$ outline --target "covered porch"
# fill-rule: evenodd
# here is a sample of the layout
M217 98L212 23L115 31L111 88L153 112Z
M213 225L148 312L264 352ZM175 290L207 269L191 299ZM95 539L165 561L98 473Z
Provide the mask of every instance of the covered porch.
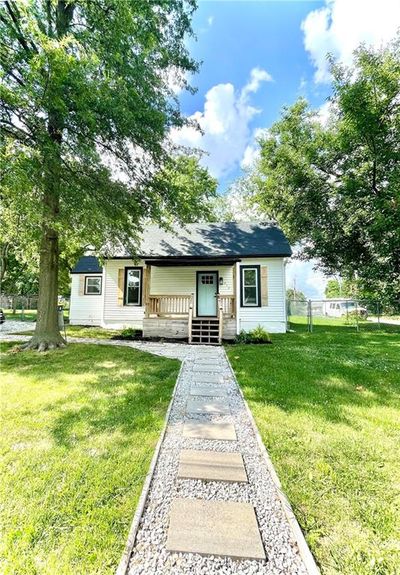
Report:
M220 343L224 339L233 339L236 334L236 296L235 292L236 262L216 261L187 262L171 265L146 261L144 304L143 335L147 337L160 337L182 339L188 339L189 343Z

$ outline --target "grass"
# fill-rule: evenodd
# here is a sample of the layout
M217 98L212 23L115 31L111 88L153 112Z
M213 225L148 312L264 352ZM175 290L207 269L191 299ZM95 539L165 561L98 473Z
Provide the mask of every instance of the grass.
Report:
M17 309L14 315L13 310L9 309L5 309L4 312L6 319L11 320L26 321L31 322L36 321L37 315L37 310L26 310L22 311ZM68 319L69 315L69 309L64 309L63 314L65 319Z
M104 339L110 339L114 338L121 333L121 330L107 329L96 326L65 325L65 328L67 337L89 338ZM25 331L17 333L19 335L32 335L32 331ZM64 331L62 329L60 334L64 335Z
M304 333L304 326L292 324L298 332L273 336L273 346L236 345L226 347L229 357L283 485L313 553L324 575L392 575L400 573L400 356L400 329L394 326L380 329L375 325L364 326L360 333L329 321L329 325L318 324L313 334Z
M4 575L84 575L114 574L124 547L129 528L156 443L158 439L179 367L179 362L124 348L105 346L71 344L61 351L41 354L34 352L13 353L10 343L1 346L1 364L2 432L0 442L0 493L3 531L0 543L0 572Z

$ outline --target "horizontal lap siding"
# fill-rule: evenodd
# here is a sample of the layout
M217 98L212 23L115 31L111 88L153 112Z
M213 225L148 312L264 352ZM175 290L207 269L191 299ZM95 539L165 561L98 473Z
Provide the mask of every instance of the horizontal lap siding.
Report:
M71 325L100 325L102 312L102 295L80 295L80 284L84 285L84 279L85 275L92 277L101 277L101 275L87 273L89 274L73 274L71 282L71 294L70 303L69 320Z
M151 295L166 295L170 294L181 295L189 295L196 292L196 271L218 271L220 278L223 277L223 285L218 286L221 294L233 294L233 269L231 266L219 267L197 267L193 266L171 267L157 267L155 266L151 268Z
M144 315L144 302L142 297L143 306L134 306L118 305L118 270L127 267L144 267L144 262L136 263L129 259L125 260L109 260L105 262L106 279L105 280L104 311L104 324L109 327L122 328L126 326L140 328L142 328L142 324Z
M285 267L283 258L259 258L257 259L244 259L237 265L258 265L267 267L268 295L268 305L264 307L239 307L238 320L238 331L242 330L249 331L261 324L269 332L286 332L285 287ZM238 266L237 275L237 284L239 303L240 305L240 275Z

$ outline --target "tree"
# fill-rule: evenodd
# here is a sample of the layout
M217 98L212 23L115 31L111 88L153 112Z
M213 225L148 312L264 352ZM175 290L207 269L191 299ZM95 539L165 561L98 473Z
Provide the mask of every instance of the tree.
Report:
M302 291L298 290L296 290L293 288L288 288L286 291L286 296L287 300L303 301L307 301L307 299L305 295Z
M325 290L325 298L346 298L357 297L357 287L355 283L345 279L340 281L337 279L330 279L327 283Z
M324 273L331 275L338 273L345 278L356 281L359 288L387 301L400 303L400 46L400 40L383 49L376 52L362 47L355 53L354 66L350 69L332 63L333 86L328 123L322 124L317 112L310 109L306 101L302 98L291 107L284 110L282 117L261 141L261 157L255 175L259 189L253 198L261 211L277 219L292 242L301 242L304 256L320 259Z
M1 136L0 167L2 174L2 200L10 227L15 226L17 214L23 214L18 241L39 258L39 298L36 331L28 346L42 350L65 344L58 330L56 310L60 253L66 259L86 244L98 248L118 242L124 242L134 254L144 222L151 219L163 224L188 217L191 210L198 210L204 198L201 186L189 194L169 178L163 179L166 165L172 166L174 150L168 139L169 129L186 124L171 86L171 80L190 90L184 73L196 71L197 65L190 57L185 46L185 38L191 34L191 17L195 7L194 0L138 2L133 0L32 0L25 2L5 0L0 7L0 132ZM206 190L205 197L212 195L212 190Z

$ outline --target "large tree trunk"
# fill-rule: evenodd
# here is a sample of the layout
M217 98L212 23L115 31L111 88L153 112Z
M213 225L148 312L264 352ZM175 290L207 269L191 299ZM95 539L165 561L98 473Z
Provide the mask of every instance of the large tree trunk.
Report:
M36 349L43 351L65 345L65 341L61 336L58 325L58 314L57 310L58 294L58 279L59 257L58 234L56 230L51 227L49 220L56 221L58 210L58 197L55 198L52 194L46 193L44 199L46 216L45 214L43 223L40 256L39 281L39 293L36 328L33 337L24 347L26 349Z
M60 193L60 174L62 129L56 115L50 114L49 118L48 131L51 144L44 159L44 171L43 214L41 236L39 275L39 293L36 328L32 339L22 349L36 349L43 351L62 346L66 343L59 330L57 305L58 301L59 242L57 227L59 213Z

